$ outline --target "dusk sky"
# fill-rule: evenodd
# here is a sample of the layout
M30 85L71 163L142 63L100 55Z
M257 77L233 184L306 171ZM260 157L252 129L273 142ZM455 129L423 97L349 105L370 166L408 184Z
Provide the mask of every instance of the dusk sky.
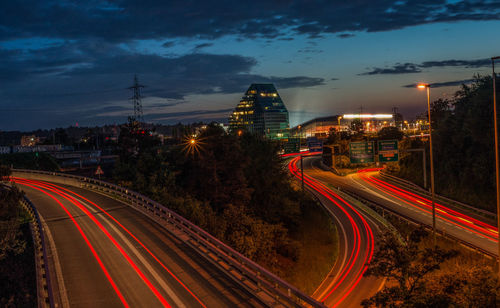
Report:
M409 119L427 108L425 94L410 85L423 81L433 84L432 99L451 98L460 83L469 81L476 74L491 74L491 56L500 56L500 1L388 1L286 0L224 1L194 0L172 1L133 0L115 1L14 1L2 1L0 13L0 130L25 130L71 126L78 122L80 126L124 123L133 112L130 87L135 73L146 87L143 92L143 107L146 122L166 123L225 120L251 83L274 83L290 113L291 127L314 117L360 111L389 113L394 105Z

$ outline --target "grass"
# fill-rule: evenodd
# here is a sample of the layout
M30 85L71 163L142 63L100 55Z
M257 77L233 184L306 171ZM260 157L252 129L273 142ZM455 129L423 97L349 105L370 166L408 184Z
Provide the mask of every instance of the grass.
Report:
M338 256L338 234L331 217L325 211L320 204L316 203L314 207L309 207L304 209L301 221L296 232L290 236L300 244L300 252L297 260L289 264L288 270L284 272L283 278L307 294L312 294L321 283L333 266Z

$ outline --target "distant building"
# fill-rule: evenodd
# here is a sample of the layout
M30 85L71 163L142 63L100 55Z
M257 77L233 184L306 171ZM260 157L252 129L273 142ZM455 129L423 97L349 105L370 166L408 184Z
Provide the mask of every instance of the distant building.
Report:
M307 137L325 138L329 136L330 131L348 130L348 127L344 124L345 121L341 122L342 117L338 115L329 116L317 118L310 120L299 125L291 129L291 136L297 136L302 138Z
M355 121L361 122L362 130L366 133L375 133L384 127L395 126L394 114L345 114L341 117L349 127Z
M12 151L10 146L0 146L0 154L8 154L12 152L10 151Z
M273 139L288 138L289 122L288 112L275 87L273 84L251 84L239 103L234 110L229 119L229 130L232 131L244 130Z

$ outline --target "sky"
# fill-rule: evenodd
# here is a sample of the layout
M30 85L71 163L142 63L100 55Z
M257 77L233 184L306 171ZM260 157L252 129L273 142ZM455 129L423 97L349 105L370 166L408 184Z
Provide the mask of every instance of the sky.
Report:
M431 83L431 99L446 98L451 99L462 83L470 83L475 74L491 74L491 57L500 55L500 1L380 0L256 0L252 1L204 0L188 0L176 1L160 0L72 1L13 0L2 2L0 13L0 130L27 130L74 126L87 126L124 123L133 112L131 87L135 73L144 87L142 101L145 121L168 124L202 121L225 121L251 83L274 83L289 112L291 127L314 117L357 112L388 113L395 107L408 119L426 110L426 95L414 87L417 82Z

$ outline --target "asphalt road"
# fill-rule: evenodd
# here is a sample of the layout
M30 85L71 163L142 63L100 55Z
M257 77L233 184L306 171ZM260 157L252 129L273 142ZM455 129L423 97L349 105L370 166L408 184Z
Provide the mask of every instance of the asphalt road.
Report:
M324 303L329 307L359 307L362 300L370 297L383 286L384 281L373 277L367 277L363 275L374 251L375 239L380 230L376 222L366 215L355 206L349 203L315 178L316 174L313 167L314 157L304 157L305 186L313 193L332 215L339 234L339 254L334 266L326 278L314 293L312 297ZM301 178L299 157L290 161L288 170L300 180Z
M158 224L125 204L98 193L74 187L59 185L37 181L18 181L17 185L22 189L37 208L46 225L45 232L53 246L50 254L53 261L52 270L57 274L54 280L61 292L56 299L62 306L81 307L169 307L254 307L262 306L260 302L245 291L186 245L179 241Z
M344 177L336 175L329 171L325 171L320 167L320 158L314 158L306 166L305 173L316 179L325 183L329 183L344 190L347 190L375 203L380 204L390 209L428 226L432 226L432 211L431 202L427 196L422 196L408 191L391 183L386 182L378 176L378 172L364 172L352 174ZM488 219L469 213L465 210L436 203L436 229L440 232L444 232L460 240L493 254L497 254L498 236L498 229Z

